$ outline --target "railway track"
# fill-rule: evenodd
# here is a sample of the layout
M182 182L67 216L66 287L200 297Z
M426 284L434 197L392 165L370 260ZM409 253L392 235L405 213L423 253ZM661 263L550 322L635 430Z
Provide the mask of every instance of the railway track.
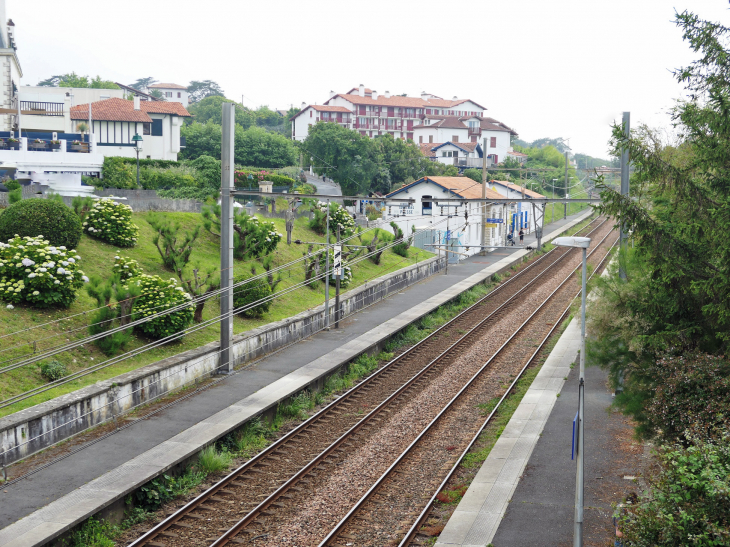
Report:
M449 402L337 525L319 545L319 547L342 547L346 545L416 547L424 544L416 541L419 530L426 520L438 493L444 488L462 460L524 372L538 355L554 331L569 311L572 302L580 293L580 287L576 292L570 283L573 276L568 276L550 296L521 326L500 349ZM478 404L490 390L487 372L499 364L500 360L517 361L520 371L486 419L480 415ZM607 242L610 248L615 244L617 237L609 238L609 233L591 252L592 261L596 271L602 267L609 254L597 252L602 243ZM558 319L553 322L546 321L558 311ZM395 500L417 500L404 505ZM534 337L539 336L540 341L535 349ZM528 332L530 326L537 327Z
M247 543L265 529L267 519L343 455L352 453L390 416L404 406L412 396L438 377L453 363L455 356L466 349L489 330L489 325L512 310L519 299L541 279L547 276L571 255L571 251L558 248L541 256L482 299L323 409L132 543L134 547L146 545L171 547L212 544L217 545ZM607 220L598 219L589 226L594 232L605 228Z

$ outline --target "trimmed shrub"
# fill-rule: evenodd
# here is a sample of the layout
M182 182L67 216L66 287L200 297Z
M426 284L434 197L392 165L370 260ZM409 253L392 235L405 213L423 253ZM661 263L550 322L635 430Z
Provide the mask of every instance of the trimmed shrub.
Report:
M252 304L257 301L269 297L272 293L271 288L264 277L255 279L234 288L234 309L240 308ZM247 317L259 317L268 311L271 305L271 299L256 306L238 312L238 314ZM242 283L252 278L244 274L233 279L235 284Z
M156 191L158 196L165 199L192 199L204 202L210 197L217 197L218 192L210 188L184 187Z
M154 315L170 308L182 305L187 303L188 305L177 311L165 314L137 325L135 328L146 335L157 339L166 337L182 331L192 324L194 312L194 305L191 301L192 297L172 278L165 280L160 277L143 274L135 278L130 279L128 283L137 285L141 291L141 295L135 300L132 310L132 321L136 321L145 317Z
M44 362L40 364L40 371L43 377L52 382L62 378L68 375L67 367L57 360L53 360L49 362Z
M295 179L284 175L276 174L263 170L259 171L247 170L235 170L234 177L235 185L245 187L257 186L260 180L270 181L276 186L287 186L291 187L296 183Z
M126 158L106 156L102 168L102 182L103 186L109 188L132 189L136 188L136 167L134 168L128 163Z
M81 221L75 213L60 201L52 199L34 199L23 200L8 207L0 217L0 241L6 241L16 236L24 237L28 236L33 237L40 236L54 246L62 246L72 249L76 248L80 240L82 233Z
M125 281L138 276L143 273L137 261L123 256L115 256L115 262L113 268L114 273L119 273L121 281Z
M339 226L341 236L343 237L353 234L355 227L355 220L343 207L336 203L329 203L330 214L329 225L331 234L336 235ZM320 234L325 234L326 230L327 203L320 201L311 207L315 215L309 222L309 228L314 230Z
M86 233L94 237L108 242L113 245L121 247L133 247L137 242L138 228L132 221L132 210L129 206L104 197L97 201L87 214L83 223L83 228Z
M198 183L197 178L198 172L195 168L188 166L177 166L173 167L165 168L152 167L141 169L140 176L140 183L143 188L148 190L180 188L185 187L196 187Z
M49 245L48 241L39 236L33 237L14 237L6 243L0 243L0 299L12 304L24 302L36 307L69 306L75 299L77 289L88 279L77 265L81 258L74 250L67 250L64 246L57 247Z
M196 169L197 173L196 177L199 187L204 188L210 188L215 190L216 195L221 185L221 161L209 155L202 155L197 158L186 163Z
M282 234L278 233L274 223L270 221L261 221L255 216L251 216L244 212L236 214L234 222L234 258L244 260L248 258L256 258L270 254L275 250L282 238Z

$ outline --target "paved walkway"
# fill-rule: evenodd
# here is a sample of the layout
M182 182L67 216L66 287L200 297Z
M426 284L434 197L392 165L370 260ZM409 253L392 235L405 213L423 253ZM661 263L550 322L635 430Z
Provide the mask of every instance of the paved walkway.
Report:
M341 363L347 362L378 341L382 340L504 267L525 255L527 251L517 248L494 251L487 256L475 256L449 268L449 274L434 276L395 295L357 314L340 329L324 332L267 358L205 391L82 450L0 491L0 547L12 545L43 545L40 539L46 534L57 535L94 509L106 506L158 474L194 454L199 448L236 428L247 419L276 404L281 398L294 393ZM566 221L556 222L545 230L554 236L584 215L576 215ZM533 243L534 237L526 236L525 245Z

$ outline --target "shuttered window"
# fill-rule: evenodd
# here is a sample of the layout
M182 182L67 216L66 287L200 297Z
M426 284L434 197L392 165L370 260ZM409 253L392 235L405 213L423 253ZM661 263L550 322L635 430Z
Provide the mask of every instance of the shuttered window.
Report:
M151 132L152 130L151 135L154 136L163 136L163 120L159 119L153 119L152 123Z

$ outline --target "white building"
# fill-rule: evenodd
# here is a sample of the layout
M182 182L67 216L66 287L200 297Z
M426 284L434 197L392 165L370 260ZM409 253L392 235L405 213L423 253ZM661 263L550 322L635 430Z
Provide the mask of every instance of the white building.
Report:
M331 90L330 96L323 106L343 107L352 114L347 128L359 131L363 135L373 137L389 133L397 138L414 140L413 128L421 123L426 115L443 116L464 116L483 115L485 108L471 100L454 98L447 100L425 92L420 97L392 96L387 90L383 95L360 84L360 86L340 95ZM309 126L325 119L314 114L304 113L305 104L303 110L292 118L293 128L292 138L300 141L306 138ZM312 118L305 123L297 123L297 119L302 116Z
M180 129L183 124L183 118L191 116L181 103L160 101L140 101L140 97L135 97L132 101L115 98L91 103L92 137L94 145L105 156L117 156L136 157L132 138L136 133L142 137L140 157L150 159L175 160L183 145L180 135ZM79 123L84 122L88 125L89 113L89 106L83 104L70 108L68 133L72 133Z
M453 250L459 253L462 258L479 252L481 243L482 211L484 206L480 203L474 202L457 206L452 202L451 206L446 202L440 202L439 199L459 197L470 199L475 198L482 198L482 185L467 177L424 177L412 183L392 192L386 196L386 204L383 213L384 220L396 222L406 235L411 235L411 227L415 226L417 230L424 230L423 235L416 238L415 244L433 252L434 247L425 246L424 241L443 244L449 239L456 246ZM487 204L488 234L487 245L503 245L504 237L504 206L500 204ZM388 204L387 198L413 198L416 202L411 205L406 203ZM487 198L502 199L501 195L488 187ZM424 203L421 198L428 198ZM447 226L450 236L447 237Z
M433 161L437 161L446 165L456 165L459 169L472 168L482 168L483 160L481 144L469 142L446 142L444 143L434 143L420 144L419 146L423 154ZM490 160L488 160L487 167L492 165Z
M17 130L19 114L18 93L22 76L22 71L17 54L14 36L15 24L9 19L6 25L5 0L0 0L0 113L2 117L0 124L0 130L5 131Z
M189 94L187 90L187 87L172 83L156 83L148 86L148 90L157 90L161 92L164 99L169 102L177 102L186 107L189 103Z
M351 128L352 117L352 112L348 109L342 106L306 105L302 105L302 109L292 120L293 140L304 140L304 137L299 138L300 135L307 135L310 127L320 121L337 123L347 128Z
M543 212L545 204L535 204L515 201L517 202L508 205L508 230L513 231L517 233L521 227L528 233L534 232L536 228L536 220L538 226L542 227L544 218ZM488 184L491 189L502 197L518 200L519 199L534 199L544 198L546 197L525 187L511 182L491 180Z

